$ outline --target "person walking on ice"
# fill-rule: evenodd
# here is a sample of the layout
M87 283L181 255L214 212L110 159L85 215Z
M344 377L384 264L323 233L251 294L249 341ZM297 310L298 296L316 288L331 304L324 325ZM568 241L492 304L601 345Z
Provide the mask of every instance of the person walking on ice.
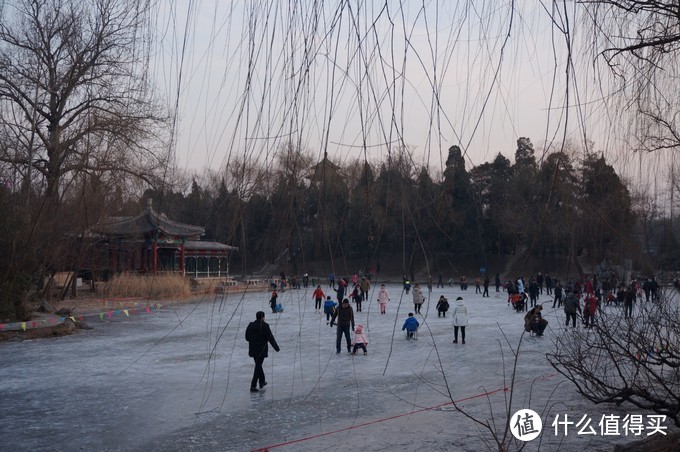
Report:
M386 314L386 307L389 300L389 297L385 284L381 284L381 286L378 295L378 301L380 308L380 313L382 314Z
M422 305L424 301L423 297L422 290L418 283L416 283L413 288L412 290L412 294L414 307L414 312L420 314Z
M468 324L468 312L462 297L457 297L454 306L452 313L453 322L454 330L454 338L453 342L454 344L458 343L458 329L461 328L461 334L462 344L465 344L465 328Z
M576 316L577 312L581 312L580 304L579 299L571 290L567 289L566 293L566 297L564 301L564 310L566 317L565 327L569 327L569 322L571 318L572 321L572 328L576 328Z
M329 324L332 317L335 317L334 312L337 305L337 303L332 300L330 296L327 296L326 300L324 303L324 312L326 316L327 324L328 325Z
M277 290L273 290L269 303L272 310L272 313L276 313L277 311L277 304L278 295L276 291Z
M268 324L264 320L266 314L262 311L256 312L256 320L250 323L247 327L245 333L245 339L249 344L249 356L253 358L255 362L255 367L250 387L250 392L258 392L257 385L259 381L259 388L261 389L268 384L266 380L264 371L262 366L265 358L268 356L268 344L271 344L275 351L279 353L280 349L274 337Z
M368 299L368 294L370 287L370 283L366 277L362 275L362 277L359 284L360 286L362 301L367 301Z
M322 302L325 296L325 295L320 285L317 285L317 286L312 295L312 296L315 300L315 311L320 313Z
M337 323L336 350L338 354L341 352L341 344L342 336L344 335L346 339L346 344L348 353L351 353L351 348L350 327L353 332L355 328L354 312L347 298L345 298L342 302L341 306L337 309L335 317L331 321L331 327L335 323Z
M363 298L361 294L360 287L356 285L351 295L352 299L352 300L356 305L356 311L361 313L362 309L362 304Z

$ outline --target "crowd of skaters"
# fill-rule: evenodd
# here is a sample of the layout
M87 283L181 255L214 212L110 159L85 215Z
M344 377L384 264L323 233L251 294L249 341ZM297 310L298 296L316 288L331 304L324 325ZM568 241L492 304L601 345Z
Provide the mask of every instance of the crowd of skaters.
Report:
M527 282L523 276L502 282L499 273L495 274L494 283L496 292L506 291L508 295L508 304L527 312L524 318L524 329L541 337L549 322L542 317L543 306L538 301L540 295L545 294L553 298L552 308L564 308L566 327L576 328L577 314L581 314L585 328L593 325L597 314L603 304L623 305L625 318L632 316L632 308L635 301L655 302L659 296L659 285L654 276L641 281L634 279L628 284L622 283L614 273L600 281L596 275L587 276L574 280L568 279L564 285L560 280L540 272L534 277L530 277ZM321 284L317 284L312 294L315 312L326 315L326 324L336 328L336 353L341 353L343 338L348 352L354 354L361 350L368 355L368 342L363 325L355 325L354 310L350 304L350 300L355 304L357 313L363 311L362 303L368 300L371 285L369 273L360 272L349 277L338 278L331 272L328 277L328 291L334 291L336 300L324 292ZM406 333L407 339L417 339L417 331L420 325L414 314L420 314L426 299L419 283L412 284L405 275L402 281L404 292L413 297L413 310L405 320L402 328ZM452 318L454 329L453 343L457 344L460 329L462 344L465 344L465 328L468 323L468 311L462 297L457 297L453 307ZM279 284L274 284L270 303L273 313L282 311L278 298L277 289L283 290L287 287L300 288L297 277L293 277L289 283L282 272ZM256 366L253 383L259 382L261 387L267 384L261 369L262 353L253 352L251 346L251 355L255 360ZM491 279L486 273L483 280L479 276L474 279L475 293L487 298ZM377 296L380 314L385 315L390 298L385 284L381 284ZM435 306L439 317L445 317L451 307L445 296L441 295ZM276 344L273 336L260 339L257 347L261 347L266 358L267 343ZM309 287L310 280L316 285L316 279L304 273L302 280L303 288ZM461 275L458 281L462 292L469 288L466 276ZM436 288L444 287L443 276L440 272ZM432 293L432 277L427 278L427 287ZM257 322L264 322L264 313L258 312ZM454 281L450 278L447 283L451 287ZM251 386L251 391L258 388Z
M591 276L585 275L573 281L569 279L563 287L561 280L551 278L548 274L544 278L540 272L537 276L529 279L526 284L522 275L515 281L506 282L505 287L508 293L508 303L513 304L516 309L528 311L524 318L526 331L534 333L541 336L547 325L547 321L542 318L542 305L537 305L538 295L543 293L543 283L546 287L546 294L553 296L552 308L563 308L565 315L565 327L577 328L577 314L581 315L583 325L588 328L593 326L597 315L601 310L603 303L607 306L611 304L623 307L624 318L632 318L633 306L636 301L643 302L656 302L660 294L660 287L655 277L648 277L641 282L634 278L627 284L619 280L616 274L612 273L600 280L595 273Z
M359 350L368 355L368 341L363 325L355 325L354 310L350 304L350 298L354 302L357 312L362 312L362 303L368 299L371 286L369 274L355 274L348 278L336 279L332 271L328 278L328 290L335 292L336 301L324 291L318 283L312 293L315 312L326 315L326 323L331 327L336 327L336 353L341 353L343 338L348 352L355 356ZM246 330L245 338L249 345L249 355L256 362L250 388L250 392L259 392L268 384L263 369L263 361L268 355L269 344L278 352L280 349L265 319L265 312L257 311L255 321L251 322ZM416 334L420 324L414 314L421 314L421 308L426 299L419 284L415 283L412 292L414 310L408 314L402 329L406 331L406 339L416 339ZM453 309L454 343L458 343L458 332L461 332L462 344L465 344L465 328L468 322L467 310L462 297L458 297ZM272 283L272 291L269 302L273 314L284 311L278 300L278 290L285 291L287 287L294 289L300 289L297 276L288 280L282 272L279 281ZM385 284L381 284L377 296L381 316L385 314L390 297ZM445 316L450 307L447 299L442 295L437 303L438 317ZM303 288L309 287L310 276L306 272L302 279ZM411 290L411 284L404 276L403 283L407 295ZM432 277L427 280L428 289L432 291ZM348 289L351 279L353 286L350 293ZM350 329L354 334L351 338ZM316 282L315 277L310 280Z

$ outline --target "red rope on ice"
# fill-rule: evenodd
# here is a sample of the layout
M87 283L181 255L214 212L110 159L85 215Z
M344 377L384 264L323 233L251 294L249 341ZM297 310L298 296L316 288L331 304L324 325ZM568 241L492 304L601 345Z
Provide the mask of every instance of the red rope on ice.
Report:
M399 418L443 407L445 406L495 394L495 393L508 391L510 387L505 387L478 394L457 400L419 409L413 411L371 421L327 432L317 434L306 437L255 449L251 449L251 452L265 452L271 449L301 442L358 428ZM528 381L533 382L553 377L558 374L556 373L540 376Z

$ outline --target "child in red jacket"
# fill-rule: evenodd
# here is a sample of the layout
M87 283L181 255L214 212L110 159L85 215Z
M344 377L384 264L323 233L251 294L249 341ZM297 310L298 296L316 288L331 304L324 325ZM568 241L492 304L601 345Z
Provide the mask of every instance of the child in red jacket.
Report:
M594 320L598 305L598 300L594 293L587 293L585 297L583 314L585 327L588 327L594 325Z
M322 302L325 297L325 295L320 285L317 285L317 286L312 295L312 296L315 300L315 311L319 313L321 312L320 309L321 311Z

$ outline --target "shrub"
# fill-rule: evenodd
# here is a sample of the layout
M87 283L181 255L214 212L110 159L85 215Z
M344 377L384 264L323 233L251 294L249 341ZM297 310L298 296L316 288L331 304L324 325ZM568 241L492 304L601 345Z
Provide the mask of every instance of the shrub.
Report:
M181 275L175 274L150 276L138 275L122 274L115 276L105 284L102 291L102 295L108 297L119 297L123 298L134 297L140 297L153 299L172 298L185 298L191 296L191 287L189 279Z

